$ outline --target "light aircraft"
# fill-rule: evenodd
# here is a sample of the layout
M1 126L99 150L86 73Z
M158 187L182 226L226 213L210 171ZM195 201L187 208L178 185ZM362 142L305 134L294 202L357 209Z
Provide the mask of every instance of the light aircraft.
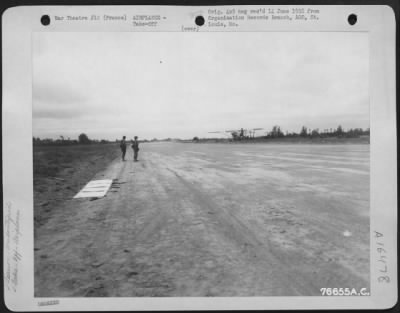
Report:
M224 131L213 131L208 133L217 133L226 135L229 134L232 136L233 140L239 140L247 138L254 138L255 136L255 132L258 130L263 130L263 128L257 128L245 129L241 128L241 129L228 130Z

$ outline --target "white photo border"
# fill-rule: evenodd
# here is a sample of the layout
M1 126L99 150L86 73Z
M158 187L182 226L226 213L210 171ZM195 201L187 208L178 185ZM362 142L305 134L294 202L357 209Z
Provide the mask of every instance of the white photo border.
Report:
M136 31L127 23L93 23L83 21L51 23L47 28L40 23L41 16L46 14L52 17L56 15L127 14L163 14L168 18L159 26L139 31L181 32L181 25L192 25L196 15L207 15L208 6L30 6L14 7L5 11L2 18L3 34L3 165L4 275L5 304L12 311L54 311L171 310L212 310L307 309L385 309L394 306L397 301L397 179L396 122L395 31L396 25L393 9L387 6L361 6L357 5L307 6L267 6L261 5L256 7L313 8L320 10L319 21L301 24L291 22L269 23L246 22L234 30L227 27L226 32L239 31L255 31L272 32L276 31L319 32L369 32L370 74L369 78L370 112L370 153L370 269L371 295L360 297L315 296L311 297L198 297L162 298L34 298L33 201L32 135L32 34L38 32L125 32ZM378 242L382 243L387 252L385 265L387 272L383 274ZM9 265L13 261L17 268L18 282L13 283ZM352 13L357 14L359 22L352 26L347 23L347 16ZM24 147L24 153L17 153L16 143ZM19 220L17 229L10 226L15 219ZM379 278L388 275L390 282ZM252 6L240 6L247 9ZM11 235L14 230L16 237Z

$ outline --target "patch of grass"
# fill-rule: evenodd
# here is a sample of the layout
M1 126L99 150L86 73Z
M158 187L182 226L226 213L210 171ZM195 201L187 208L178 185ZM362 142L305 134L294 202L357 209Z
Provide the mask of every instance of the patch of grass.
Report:
M97 173L107 168L111 161L120 155L120 150L118 145L114 144L90 144L92 145L40 146L33 146L33 167L34 189L34 204L35 226L39 226L46 222L63 201L70 199Z
M114 144L91 144L93 145L59 146L33 146L33 161L34 179L42 176L47 177L53 177L59 174L66 169L74 169L88 162L91 164L96 164L101 158L108 162L117 156L119 147Z

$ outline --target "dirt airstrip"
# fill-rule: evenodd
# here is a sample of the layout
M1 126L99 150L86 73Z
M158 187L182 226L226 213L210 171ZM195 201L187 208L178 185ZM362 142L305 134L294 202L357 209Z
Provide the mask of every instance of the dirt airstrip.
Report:
M157 296L269 296L320 295L320 287L369 288L369 145L275 145L147 143L142 144L138 162L132 162L132 150L128 150L127 161L122 163L117 153L89 179L114 179L114 183L106 197L99 199L70 199L80 188L73 187L67 199L54 203L48 202L47 218L35 226L35 297L48 297L119 296L124 297Z

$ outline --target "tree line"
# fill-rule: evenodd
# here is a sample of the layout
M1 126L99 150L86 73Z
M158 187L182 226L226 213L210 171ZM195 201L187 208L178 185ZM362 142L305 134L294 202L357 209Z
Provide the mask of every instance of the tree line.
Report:
M58 139L46 138L42 139L38 137L33 137L33 144L36 145L76 145L81 144L85 145L89 144L98 143L102 144L111 143L111 141L104 139L99 140L95 139L90 139L85 133L81 133L78 137L78 139L72 139L69 137L67 138L62 135L60 135Z
M299 133L294 132L282 131L281 127L275 124L270 131L261 136L257 136L257 138L263 138L267 139L274 138L282 138L286 137L291 138L299 137L308 138L327 138L331 137L348 138L357 138L361 136L370 136L370 129L352 128L346 130L340 125L336 128L332 128L320 130L319 128L311 129L303 125ZM33 145L73 145L104 144L115 142L119 142L119 138L112 141L104 139L99 140L95 139L90 139L87 134L81 133L77 139L66 138L61 135L57 139L47 138L42 139L38 137L33 137ZM149 142L162 141L172 141L172 138L158 139L154 138ZM237 134L232 134L233 140L238 140L240 139ZM192 139L194 141L200 141L197 136ZM250 138L249 136L245 136L244 139ZM142 142L148 142L148 140L142 140Z
M340 124L337 128L332 128L320 130L319 128L314 129L310 129L305 126L302 127L299 133L286 131L285 133L281 130L280 126L275 125L277 126L273 126L272 130L266 133L266 135L260 137L269 138L294 137L305 137L303 138L310 137L315 138L317 137L322 138L333 137L356 138L362 136L370 136L370 128L365 129L359 128L351 128L346 131Z
M78 139L72 139L69 137L65 137L61 134L58 139L46 138L42 139L39 137L33 137L33 145L78 145L99 144L118 143L122 139L109 140L103 139L99 140L95 139L90 139L87 134L81 133L78 137ZM160 139L154 138L150 141L146 139L139 141L142 142L150 142L169 141L173 140L170 138Z

